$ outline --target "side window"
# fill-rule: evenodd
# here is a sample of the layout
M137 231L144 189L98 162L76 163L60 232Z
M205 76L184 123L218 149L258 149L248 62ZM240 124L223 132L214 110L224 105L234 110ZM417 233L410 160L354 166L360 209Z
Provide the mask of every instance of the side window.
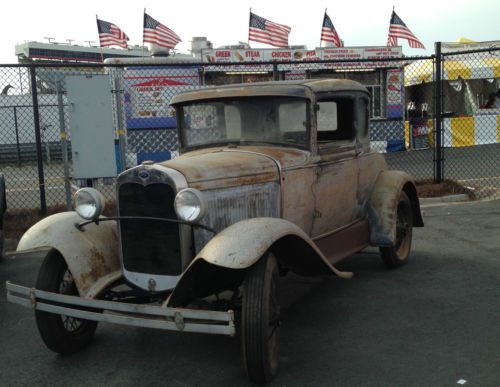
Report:
M337 103L334 101L322 101L318 102L317 121L317 128L318 132L331 131L335 131L338 129L337 114Z
M337 140L350 140L354 139L354 117L355 113L354 108L354 99L343 98L332 100L325 100L317 102L317 138L318 142L329 142Z

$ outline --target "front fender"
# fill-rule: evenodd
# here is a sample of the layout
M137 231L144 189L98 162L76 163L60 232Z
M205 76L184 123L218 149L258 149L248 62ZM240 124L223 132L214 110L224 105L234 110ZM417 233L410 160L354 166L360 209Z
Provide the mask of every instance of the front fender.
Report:
M92 223L84 227L82 232L74 226L84 220L74 212L63 212L45 218L30 228L23 236L18 244L17 251L31 250L44 248L57 250L64 258L74 278L80 296L85 296L99 279L109 274L120 270L117 238L116 221L102 222L98 225Z
M275 218L254 218L235 223L224 230L211 239L193 260L182 276L168 301L168 306L179 306L184 305L192 298L206 296L215 292L239 285L243 279L245 270L254 264L269 251L273 252L281 266L302 275L314 275L335 274L344 278L350 278L352 274L339 271L331 265L307 234L296 225L283 219Z
M397 218L396 213L400 194L403 190L410 199L413 213L413 227L423 227L423 222L418 197L415 185L411 176L403 171L383 171L378 176L371 195L368 205L368 219L370 223L370 244L377 246L390 246L395 243L396 235L396 224Z

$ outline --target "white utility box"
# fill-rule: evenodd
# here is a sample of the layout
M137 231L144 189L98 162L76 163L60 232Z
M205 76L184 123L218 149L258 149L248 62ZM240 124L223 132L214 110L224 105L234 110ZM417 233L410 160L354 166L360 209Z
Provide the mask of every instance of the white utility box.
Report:
M66 83L69 117L69 128L71 143L73 166L73 179L84 179L112 177L117 175L115 148L114 141L115 137L110 79L108 75L81 75L66 77Z

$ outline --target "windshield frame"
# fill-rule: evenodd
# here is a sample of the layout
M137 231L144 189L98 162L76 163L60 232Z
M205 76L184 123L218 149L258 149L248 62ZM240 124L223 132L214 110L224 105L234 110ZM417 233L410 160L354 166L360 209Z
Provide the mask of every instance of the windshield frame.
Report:
M312 116L311 111L312 102L310 98L304 97L299 97L291 95L262 95L258 96L227 97L193 100L173 105L176 111L177 123L177 130L179 145L179 152L182 153L195 150L208 148L230 146L262 146L277 147L301 149L311 151L311 128L312 124L311 119ZM306 114L306 128L305 132L306 140L303 144L289 142L289 144L282 142L261 141L249 140L226 140L194 145L186 145L183 131L184 123L184 119L183 108L188 105L239 100L258 99L264 98L283 98L301 100L305 102Z

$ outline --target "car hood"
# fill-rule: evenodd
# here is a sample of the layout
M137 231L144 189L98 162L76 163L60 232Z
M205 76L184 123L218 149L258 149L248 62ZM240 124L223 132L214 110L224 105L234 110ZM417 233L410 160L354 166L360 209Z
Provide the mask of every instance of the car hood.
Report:
M308 158L309 152L299 150L273 147L224 147L199 150L186 153L179 157L162 163L163 166L177 170L184 175L190 187L201 189L210 189L251 184L256 184L274 181L279 181L281 169L304 164Z

